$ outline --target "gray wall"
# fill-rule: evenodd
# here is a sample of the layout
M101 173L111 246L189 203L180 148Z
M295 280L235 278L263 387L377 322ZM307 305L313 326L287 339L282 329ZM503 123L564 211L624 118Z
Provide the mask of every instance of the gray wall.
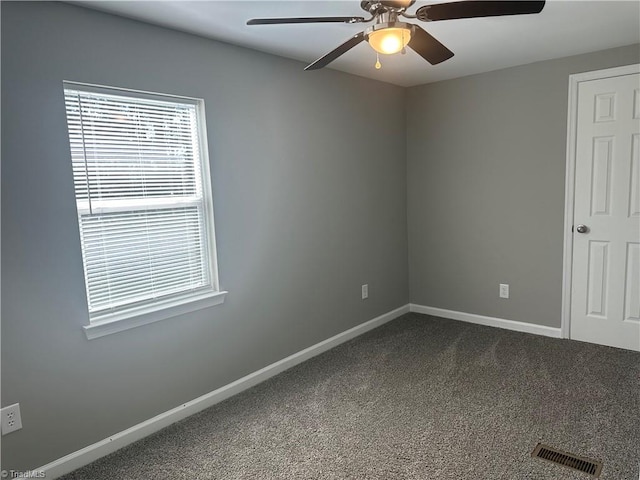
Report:
M410 297L411 303L556 327L560 327L561 309L564 199L568 88L569 74L640 62L640 47L636 45L556 60L542 62L408 89L406 96ZM511 284L510 300L498 298L498 283Z
M2 406L20 401L25 428L2 439L2 468L20 470L37 467L215 389L282 358L408 302L404 89L332 71L304 72L300 63L64 4L2 2ZM203 98L206 105L221 286L230 292L223 305L88 342L81 327L88 322L63 97L63 79ZM372 117L377 119L383 110L385 135L373 134ZM369 283L370 299L360 300L360 285Z

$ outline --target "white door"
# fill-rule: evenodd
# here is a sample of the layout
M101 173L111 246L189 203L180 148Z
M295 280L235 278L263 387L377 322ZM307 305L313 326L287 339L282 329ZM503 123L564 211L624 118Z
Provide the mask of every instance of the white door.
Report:
M578 340L640 351L640 75L636 73L581 82L578 85L578 102L575 153L575 185L570 338Z

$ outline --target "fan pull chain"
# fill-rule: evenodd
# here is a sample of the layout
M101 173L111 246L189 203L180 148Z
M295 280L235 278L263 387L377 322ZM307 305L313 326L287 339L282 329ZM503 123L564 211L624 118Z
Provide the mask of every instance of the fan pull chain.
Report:
M381 69L382 66L379 60L379 55L376 51L376 59L375 68L377 69Z

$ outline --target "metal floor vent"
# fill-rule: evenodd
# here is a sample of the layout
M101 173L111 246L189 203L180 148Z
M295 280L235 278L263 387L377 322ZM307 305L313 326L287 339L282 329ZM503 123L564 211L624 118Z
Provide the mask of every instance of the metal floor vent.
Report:
M602 462L587 458L578 456L540 443L539 442L532 453L532 456L539 458L561 465L586 473L595 477L599 477L602 469Z

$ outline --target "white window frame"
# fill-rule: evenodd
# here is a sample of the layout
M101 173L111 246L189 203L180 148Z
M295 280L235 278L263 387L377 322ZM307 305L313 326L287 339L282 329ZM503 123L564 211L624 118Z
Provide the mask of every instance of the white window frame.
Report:
M217 262L213 202L204 105L204 100L196 98L168 95L114 87L107 87L69 81L63 81L64 90L78 90L84 92L120 95L138 99L150 99L195 105L202 170L203 210L206 243L211 289L195 293L189 292L163 298L147 303L125 307L112 312L89 315L89 325L82 326L87 338L93 339L213 306L223 303L227 292L220 290ZM82 209L76 200L76 206L79 216ZM83 269L85 264L83 255Z

